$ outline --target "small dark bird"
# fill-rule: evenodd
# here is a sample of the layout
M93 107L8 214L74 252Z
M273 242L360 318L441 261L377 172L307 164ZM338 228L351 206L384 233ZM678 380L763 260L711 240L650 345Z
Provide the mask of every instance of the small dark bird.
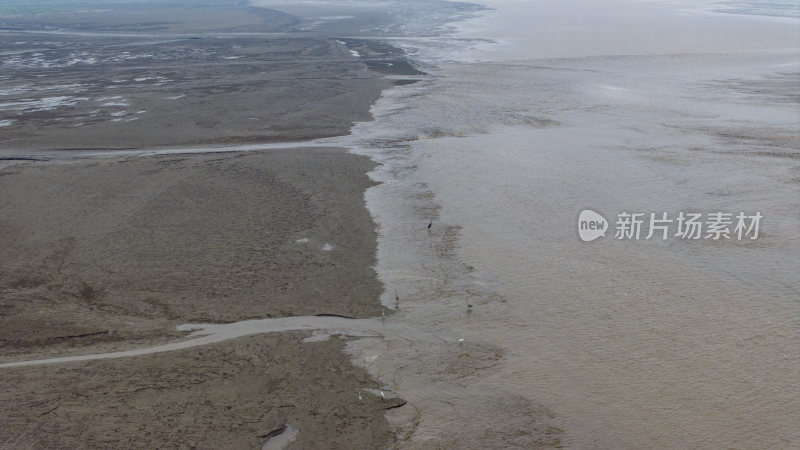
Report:
M427 227L429 230L432 226L432 220L431 220L428 225Z
M473 305L468 303L467 306L469 306L467 307L471 309Z
M396 290L396 298L395 309L398 310L399 310L399 296Z

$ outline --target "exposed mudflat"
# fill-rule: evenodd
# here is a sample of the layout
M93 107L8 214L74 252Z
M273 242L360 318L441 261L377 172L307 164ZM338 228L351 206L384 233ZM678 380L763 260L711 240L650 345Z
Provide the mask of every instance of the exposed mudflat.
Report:
M175 326L187 322L231 322L243 319L332 313L356 317L380 315L377 297L382 289L374 275L374 226L364 207L362 191L371 184L364 172L373 165L368 159L333 149L289 149L260 153L171 156L14 165L0 172L0 188L4 194L0 207L3 227L0 290L3 300L0 353L4 358L35 354L55 354L74 347L84 348L90 344L108 346L177 337Z
M252 318L323 314L368 317L381 314L378 298L382 289L372 268L375 261L375 227L364 206L363 190L372 184L364 173L374 165L365 157L347 154L339 148L273 150L261 152L75 160L68 162L19 162L0 171L0 227L0 358L3 362L136 348L183 338L175 326L187 322L229 322ZM192 446L242 448L259 445L270 431L287 422L300 430L296 442L312 446L364 438L363 447L374 447L388 438L389 428L380 408L387 405L365 392L359 402L357 389L377 386L340 351L341 341L302 343L307 331L254 336L192 349L104 362L78 362L35 368L3 369L0 420L3 429L0 446L117 447Z
M296 443L305 448L380 448L391 439L392 433L383 415L386 409L403 403L398 398L382 398L365 390L377 388L365 371L352 367L341 351L346 341L340 339L303 343L302 339L310 333L290 332L252 336L177 352L93 362L4 369L0 402L0 421L3 425L0 448L259 448L271 437L270 433L288 423L297 430Z
M385 87L409 81L401 77L418 74L398 48L373 40L343 40L337 36L360 32L352 26L327 30L306 19L270 9L238 5L167 4L115 5L81 10L30 5L0 7L0 150L9 151L142 148L185 145L295 141L346 134L355 121L369 119L368 109ZM360 12L362 22L378 21L380 14ZM397 75L399 79L385 79L384 75Z

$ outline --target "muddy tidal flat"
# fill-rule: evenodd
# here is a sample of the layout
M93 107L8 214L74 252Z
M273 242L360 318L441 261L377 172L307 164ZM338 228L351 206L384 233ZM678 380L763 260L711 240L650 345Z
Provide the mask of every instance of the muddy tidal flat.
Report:
M200 4L116 6L88 11L58 10L8 5L0 11L0 149L17 151L102 149L106 150L188 145L297 141L346 134L354 122L369 119L368 108L386 87L404 80L386 80L383 75L413 75L420 73L408 65L399 49L374 41L347 40L329 32L307 30L304 19L267 8L231 5L204 6Z
M346 135L355 122L372 120L368 109L388 86L412 84L420 74L400 49L367 37L396 31L397 11L348 6L345 13L331 14L331 6L270 8L236 1L150 2L85 2L3 2L0 14L0 364L139 349L192 339L186 323L224 324L257 319L308 316L362 319L381 316L383 287L376 276L376 226L365 206L364 191L375 183L366 175L377 163L334 146L288 144L278 149L258 146ZM334 332L320 337L309 330L257 334L191 348L134 357L2 368L0 383L0 448L284 448L383 448L397 439L384 413L405 404L360 367L354 366L344 347L353 339ZM245 144L249 151L230 151Z
M186 322L231 322L251 318L325 314L367 317L381 314L376 298L382 289L374 276L374 226L363 204L363 189L372 184L364 174L374 163L338 149L289 149L261 153L121 158L100 161L14 165L0 172L3 255L0 261L0 357L4 361L111 351L182 339L175 326ZM350 439L367 426L370 446L389 437L378 398L365 392L357 413L352 410L359 388L374 388L365 372L355 369L341 350L343 340L303 343L309 332L248 337L197 349L103 362L75 363L3 370L0 421L4 426L0 445L8 448L64 446L69 447L193 446L242 448L264 441L263 435L287 422L302 431L304 442ZM54 410L42 415L39 406ZM373 412L363 409L369 401Z

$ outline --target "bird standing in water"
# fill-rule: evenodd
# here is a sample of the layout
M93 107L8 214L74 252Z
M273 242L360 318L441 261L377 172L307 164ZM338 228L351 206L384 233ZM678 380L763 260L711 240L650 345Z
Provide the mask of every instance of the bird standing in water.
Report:
M430 230L432 226L432 220L428 222L430 223L428 224L427 229Z

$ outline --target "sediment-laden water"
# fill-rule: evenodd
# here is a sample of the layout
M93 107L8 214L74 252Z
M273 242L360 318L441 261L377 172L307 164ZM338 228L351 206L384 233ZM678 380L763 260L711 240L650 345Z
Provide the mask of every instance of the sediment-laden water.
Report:
M188 327L201 328L194 340L168 346L84 358L129 356L187 347L262 332L303 329L360 336L348 346L355 360L378 376L385 389L409 402L389 412L403 447L477 448L555 446L578 448L794 448L800 445L800 301L800 220L798 76L797 20L780 10L745 4L634 2L594 5L590 2L497 2L493 11L434 37L406 35L391 41L405 48L429 74L422 82L387 90L372 110L375 121L358 123L351 135L302 145L345 145L383 164L371 175L383 183L367 190L367 203L380 229L378 273L386 287L382 302L394 312L384 318L356 321L340 318L303 317ZM578 240L577 216L588 207L613 222L618 213L743 212L763 215L758 239L615 239L613 230L591 244Z
M366 198L380 228L379 273L387 287L383 303L393 308L399 297L399 311L387 320L406 324L410 335L354 342L353 354L414 406L391 413L410 446L488 447L560 444L578 448L788 448L798 445L800 357L800 266L798 157L798 56L793 19L717 13L706 7L640 2L614 3L629 14L599 11L617 27L595 37L572 26L591 22L592 10L574 17L552 3L496 2L497 9L450 37L397 40L432 73L426 81L386 92L373 109L375 121L359 124L348 139L356 152L370 155L384 165L372 175L385 183L369 190ZM600 242L584 243L577 238L577 215L587 207L604 214L612 223L619 212L668 213L673 218L681 211L763 214L757 240L665 239L616 240L612 229ZM542 41L549 31L552 39L570 35L574 45L561 48ZM475 39L495 37L494 44Z

